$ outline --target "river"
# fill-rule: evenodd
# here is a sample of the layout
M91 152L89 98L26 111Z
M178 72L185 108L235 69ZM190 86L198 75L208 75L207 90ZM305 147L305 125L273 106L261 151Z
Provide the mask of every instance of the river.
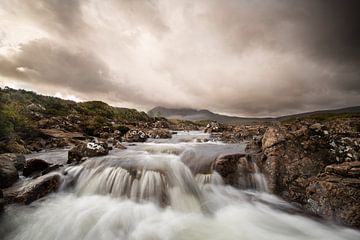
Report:
M275 196L267 193L265 178L257 171L252 178L255 183L253 188L240 190L224 184L220 175L211 171L211 164L219 155L244 152L245 144L226 144L219 142L208 141L209 136L200 132L180 132L171 139L163 140L150 140L145 143L127 144L127 150L112 150L108 156L92 158L77 166L66 167L60 172L63 181L61 189L57 193L50 195L27 206L12 205L7 207L5 215L0 225L1 240L116 240L120 239L141 240L174 239L178 240L213 239L225 240L229 239L256 240L282 239L287 240L315 239L334 240L347 239L356 240L360 239L360 232L307 217L291 211L294 207ZM50 152L31 154L28 158L36 157L55 162L66 162L67 150L55 150Z

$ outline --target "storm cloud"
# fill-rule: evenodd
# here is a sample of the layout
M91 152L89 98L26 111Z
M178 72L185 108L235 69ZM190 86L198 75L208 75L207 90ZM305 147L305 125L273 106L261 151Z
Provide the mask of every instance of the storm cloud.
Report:
M313 110L360 105L360 6L359 1L323 0L265 0L261 1L229 0L224 1L210 0L191 1L187 0L168 1L114 0L99 1L93 0L35 0L31 2L3 0L0 4L0 78L3 85L23 86L47 94L71 94L85 100L98 99L119 106L130 106L145 110L155 106L205 108L218 112L247 116L273 116Z

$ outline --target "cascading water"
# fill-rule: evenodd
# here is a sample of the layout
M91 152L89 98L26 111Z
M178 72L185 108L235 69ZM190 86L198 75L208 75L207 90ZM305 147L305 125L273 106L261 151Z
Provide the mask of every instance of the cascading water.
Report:
M59 192L29 206L8 206L0 224L0 239L31 240L77 240L81 239L92 240L128 239L132 240L163 239L189 240L194 239L257 239L282 239L286 240L299 239L360 239L360 232L326 223L321 223L303 216L289 213L278 209L292 209L291 205L266 192L266 183L255 163L244 160L239 168L240 172L250 172L239 177L239 185L245 190L239 190L224 184L220 175L211 168L212 164L217 157L223 154L238 153L244 151L244 145L197 141L194 139L208 136L198 133L181 133L168 141L160 140L130 146L125 150L112 150L109 156L92 158L80 165L68 167L63 170L63 184ZM46 158L46 154L38 157Z

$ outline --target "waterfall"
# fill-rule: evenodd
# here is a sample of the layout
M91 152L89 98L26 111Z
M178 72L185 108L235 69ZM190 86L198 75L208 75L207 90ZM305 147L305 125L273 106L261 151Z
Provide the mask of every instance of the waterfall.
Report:
M163 240L193 240L197 239L220 240L226 239L259 240L278 239L305 240L356 240L360 239L360 232L327 223L319 222L301 215L291 214L283 209L293 209L292 205L268 193L265 179L255 162L243 155L244 145L228 144L191 140L192 134L181 133L175 140L148 142L130 146L124 150L112 150L108 156L92 158L77 166L69 166L62 171L63 181L60 191L40 201L35 202L29 206L9 206L0 220L0 237L5 240L104 240L142 240L146 239ZM198 133L193 135L194 139L207 136ZM182 137L187 141L181 142Z

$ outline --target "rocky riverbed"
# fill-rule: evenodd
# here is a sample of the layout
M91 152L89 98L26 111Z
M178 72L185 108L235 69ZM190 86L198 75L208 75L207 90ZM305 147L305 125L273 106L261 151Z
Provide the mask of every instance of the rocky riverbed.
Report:
M274 194L291 203L299 211L312 216L317 216L336 223L360 229L360 153L360 122L358 118L336 118L327 120L305 119L254 125L225 125L213 122L202 128L207 135L196 140L202 143L220 140L225 143L232 144L240 143L246 145L246 152L226 152L222 155L205 164L196 165L196 170L205 174L214 171L220 174L225 183L239 189L259 189ZM161 142L171 142L173 137L178 138L175 131L184 127L169 126L168 122L160 121L146 127L133 127L124 133L104 127L99 133L99 137L91 137L78 132L72 132L61 129L42 129L43 134L47 134L52 141L65 142L67 144L54 146L67 146L67 149L54 153L50 152L45 159L38 158L36 154L28 155L27 159L21 154L8 153L0 155L0 178L1 182L0 203L0 210L7 204L18 203L29 204L59 189L62 179L58 172L67 166L82 164L90 158L105 156L114 149L118 151L124 150L133 144L143 143L150 139ZM195 169L191 164L193 155L187 152L188 156L183 156L183 161L187 162L190 169ZM264 175L264 181L255 178L258 174ZM173 149L171 154L179 154L179 149Z

